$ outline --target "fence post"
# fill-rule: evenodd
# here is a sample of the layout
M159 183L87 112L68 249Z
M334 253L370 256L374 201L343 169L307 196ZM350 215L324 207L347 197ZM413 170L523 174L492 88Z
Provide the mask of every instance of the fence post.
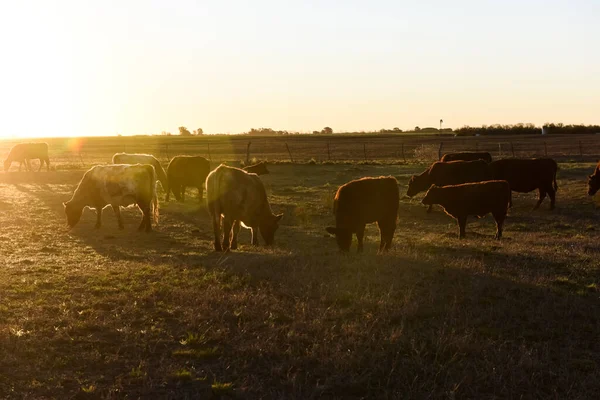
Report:
M210 144L211 143L207 142L207 151L210 163L211 162L212 162L211 154L210 149Z
M498 143L498 147L499 151L498 149L499 153L499 157L500 157L502 156L501 143Z
M513 142L510 142L512 155L513 159L515 157L514 146L513 147Z
M328 140L327 144L327 148L328 160L331 160L330 149L330 144Z
M404 163L406 163L406 161L404 149L404 144L402 141L401 146L402 157L404 161Z
M286 141L285 145L289 155L291 162L294 163L294 162L291 152L287 143Z
M547 144L548 143L544 142L545 155L546 157L548 156L547 149Z
M443 142L440 142L439 148L438 151L438 160L442 159L441 158L441 155L443 146Z
M579 150L580 156L583 156L582 147L581 141L579 141Z
M367 161L366 146L365 142L364 144L363 142L363 150L364 156L364 160Z
M251 141L249 141L247 145L246 161L246 165L249 165L250 151Z
M478 145L478 141L477 143L476 141L475 146L476 151L478 151L479 150Z

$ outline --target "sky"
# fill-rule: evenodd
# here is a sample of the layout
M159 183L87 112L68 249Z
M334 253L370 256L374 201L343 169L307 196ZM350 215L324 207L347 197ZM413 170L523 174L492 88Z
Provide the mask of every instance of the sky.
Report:
M445 127L452 127L529 122L540 125L546 122L600 124L600 1L457 0L284 1L32 1L0 1L0 137L33 137L176 133L180 125L210 133L238 133L261 127L309 133L329 125L336 132L438 126L441 118Z

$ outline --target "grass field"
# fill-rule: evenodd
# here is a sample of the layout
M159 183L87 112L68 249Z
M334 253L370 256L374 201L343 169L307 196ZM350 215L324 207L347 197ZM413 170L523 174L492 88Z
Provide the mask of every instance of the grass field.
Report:
M595 201L586 194L585 176L593 170L592 162L562 162L558 178L557 210L550 212L547 201L534 213L535 193L514 196L502 241L493 240L495 229L492 217L469 221L466 240L459 240L456 222L439 210L427 215L418 198L401 200L398 227L391 253L377 256L378 234L375 226L368 227L364 254L338 254L334 239L323 229L334 222L331 212L333 191L341 184L362 176L394 175L399 181L402 195L410 175L422 171L426 165L270 164L271 174L263 177L274 211L286 213L273 248L252 248L247 230L240 233L241 249L225 255L212 252L212 233L205 207L189 192L187 203L161 203L161 223L151 235L136 232L140 213L132 208L124 212L125 231L119 231L112 211L104 213L102 229L94 231L95 216L88 209L77 227L67 231L61 202L68 200L84 169L64 158L48 173L0 173L0 253L4 261L0 273L0 399L69 398L474 398L595 398L600 388L600 229ZM117 145L106 148L105 155L119 150Z

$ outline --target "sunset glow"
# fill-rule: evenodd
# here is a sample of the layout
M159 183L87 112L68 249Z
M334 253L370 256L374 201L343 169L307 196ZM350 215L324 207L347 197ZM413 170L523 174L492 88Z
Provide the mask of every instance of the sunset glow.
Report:
M598 50L600 3L592 1L428 1L379 1L363 2L312 1L200 2L129 1L125 2L35 1L3 2L0 6L0 33L4 37L0 70L0 137L33 137L176 133L179 125L209 133L237 133L260 127L307 132L331 126L335 132L436 126L442 117L446 127L500 123L532 122L538 125L548 122L598 124L600 54Z

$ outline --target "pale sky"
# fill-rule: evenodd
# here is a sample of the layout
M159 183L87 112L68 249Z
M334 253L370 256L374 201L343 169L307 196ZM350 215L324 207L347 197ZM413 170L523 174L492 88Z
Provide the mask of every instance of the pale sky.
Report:
M50 136L136 134L175 132L181 124L191 130L201 127L207 133L237 133L260 127L294 131L314 131L330 125L336 132L438 126L441 117L447 127L501 123L531 122L540 125L546 122L599 124L600 112L600 1L498 1L375 1L259 1L18 1L0 1L0 136Z

